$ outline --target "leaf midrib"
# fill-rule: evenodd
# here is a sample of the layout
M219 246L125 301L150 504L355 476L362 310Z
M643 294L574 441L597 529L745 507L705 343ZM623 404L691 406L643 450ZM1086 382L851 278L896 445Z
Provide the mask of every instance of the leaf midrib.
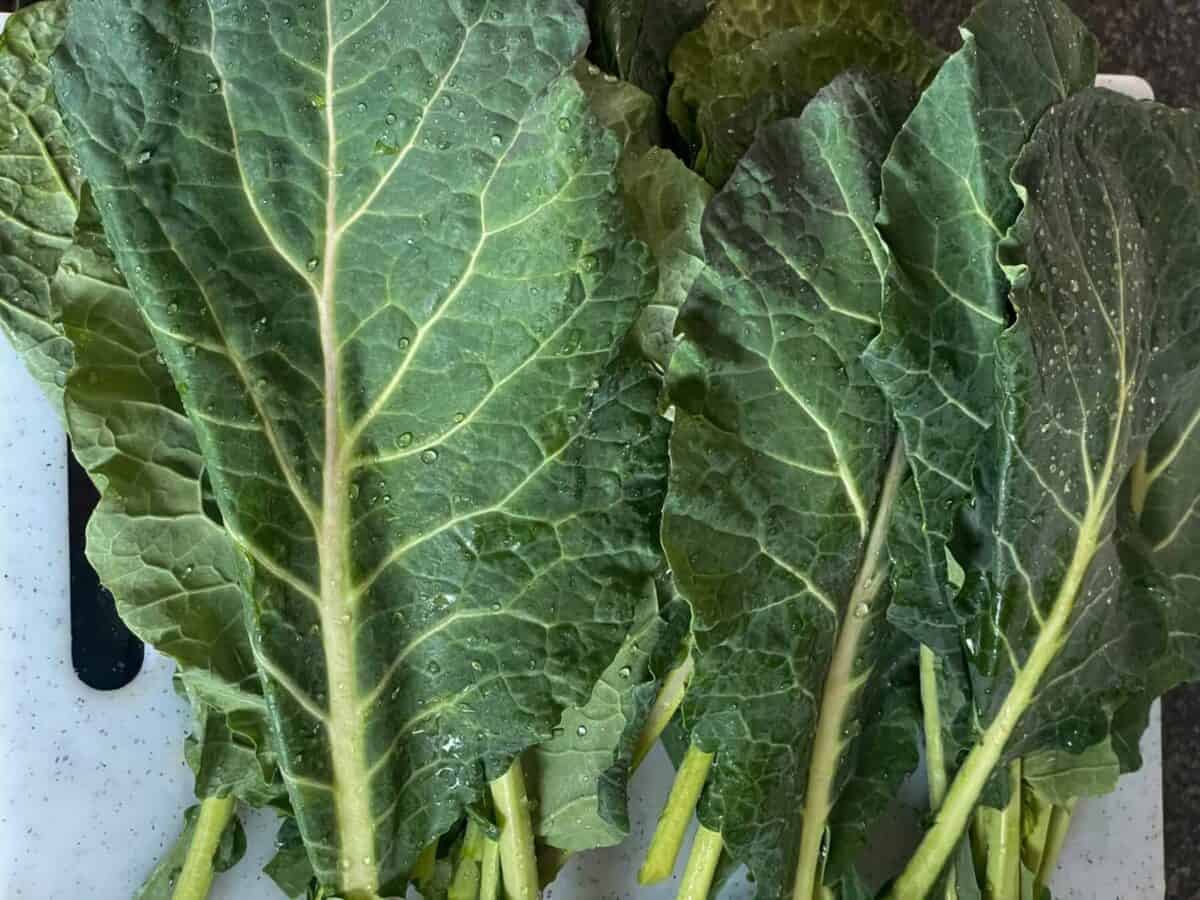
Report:
M871 607L884 583L887 571L886 540L901 482L908 468L903 440L898 435L890 456L877 508L857 575L841 616L837 640L826 677L819 707L805 793L800 846L796 867L795 900L811 900L817 887L820 854L828 818L834 803L833 791L846 743L843 736L851 708L874 666L868 667L856 675L854 670L863 641L876 613Z

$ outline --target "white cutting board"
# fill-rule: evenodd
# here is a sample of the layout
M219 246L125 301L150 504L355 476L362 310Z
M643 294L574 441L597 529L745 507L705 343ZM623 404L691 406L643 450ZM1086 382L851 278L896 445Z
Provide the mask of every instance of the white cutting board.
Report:
M177 834L181 812L191 801L191 777L182 760L182 738L188 725L184 704L170 689L170 663L148 649L142 673L126 688L110 693L95 692L77 680L70 663L65 439L57 418L4 338L0 340L0 724L0 900L126 900ZM1055 900L1160 900L1164 893L1160 730L1157 707L1143 745L1145 770L1124 779L1115 794L1080 806L1054 885ZM621 847L573 858L547 895L554 900L674 900L675 882L638 889L635 876L674 772L661 749L656 749L633 781L633 836ZM273 900L281 895L259 870L273 851L275 815L260 812L247 819L249 850L243 862L217 879L212 896L216 900ZM871 853L885 870L902 858L919 832L913 810L923 802L923 787L913 783L889 819L888 836L877 841ZM753 888L738 880L722 895L729 900L752 898ZM1144 82L1136 81L1134 93L1149 95Z

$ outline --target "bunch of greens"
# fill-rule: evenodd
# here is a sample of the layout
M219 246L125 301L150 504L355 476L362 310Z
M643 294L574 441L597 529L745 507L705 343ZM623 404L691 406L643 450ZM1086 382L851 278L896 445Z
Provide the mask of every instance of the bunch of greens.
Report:
M45 0L11 18L0 46L0 323L55 407L103 498L90 523L87 552L133 631L173 659L196 724L184 747L200 803L138 896L198 899L245 848L237 804L276 807L283 820L269 874L288 896L375 900L415 887L427 898L529 900L570 855L625 840L629 775L664 732L680 769L640 873L645 883L671 876L694 812L700 817L680 896L710 897L733 868L746 866L761 900L1044 899L1075 805L1133 770L1153 699L1200 672L1196 508L1200 370L1200 116L1097 91L1095 41L1059 0L983 0L950 57L925 44L893 0L481 0L270 1ZM929 825L911 859L878 891L866 878L873 827L922 760L929 787Z

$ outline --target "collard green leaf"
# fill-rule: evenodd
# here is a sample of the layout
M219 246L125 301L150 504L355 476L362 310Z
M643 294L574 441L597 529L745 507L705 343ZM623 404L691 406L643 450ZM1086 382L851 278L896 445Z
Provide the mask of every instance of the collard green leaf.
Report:
M185 691L194 706L196 726L186 748L200 798L236 796L257 805L278 799L281 793L266 725L265 707L244 626L242 597L231 579L237 559L220 525L205 518L202 471L191 427L106 245L88 191L83 191L51 88L48 61L64 30L64 4L46 1L11 16L0 42L0 75L4 92L0 129L12 137L0 153L6 210L0 228L6 235L0 265L5 283L0 310L5 332L65 418L74 453L99 487L103 498L88 528L88 554L103 583L113 592L120 614L139 636L180 663ZM188 830L173 852L186 857Z
M669 81L668 64L670 54L683 35L700 24L705 12L706 0L583 0L592 36L589 58L602 69L640 88L654 98L657 104L665 103Z
M915 476L903 493L894 536L896 601L889 612L893 622L939 652L957 651L960 637L947 595L946 549L960 507L972 494L972 468L977 449L995 416L995 340L1004 326L1009 283L996 259L997 248L1021 207L1009 177L1014 161L1046 108L1094 81L1096 48L1085 28L1059 0L984 0L964 26L963 47L943 65L898 136L884 166L879 228L890 250L880 334L868 353L868 366L895 407Z
M921 39L897 2L889 0L756 0L752 3L717 0L698 29L684 37L671 57L673 76L669 107L672 120L695 157L695 168L716 185L724 183L760 127L785 116L796 115L819 89L846 69L861 68L924 82L935 66L938 54Z
M187 751L197 777L197 793L200 797L233 795L260 806L281 795L260 680L244 621L245 604L236 580L239 562L235 547L204 497L205 469L193 428L145 324L116 267L89 194L85 188L76 235L53 282L52 293L65 336L74 349L74 367L66 381L65 410L73 451L100 491L101 499L87 526L87 551L90 562L115 598L119 614L135 634L177 662L184 692L195 708L196 726Z
M75 7L58 63L58 92L118 257L193 420L225 524L242 553L255 643L293 807L321 882L356 900L396 888L424 845L447 829L517 753L550 736L564 708L584 702L633 624L638 591L659 566L655 530L663 447L653 371L608 363L653 286L647 254L628 236L615 180L616 141L592 120L571 69L586 37L582 16L569 0L500 9L483 2L321 2L278 15L263 4L166 6L149 0L101 0Z
M861 365L860 354L875 334L885 251L872 227L878 195L878 167L912 103L907 90L868 76L848 74L817 96L800 117L765 128L729 183L710 203L703 222L707 267L680 314L681 343L671 361L670 384L676 412L671 441L672 469L662 537L680 592L692 605L695 674L683 704L692 741L717 756L700 816L709 828L721 831L729 854L750 867L762 899L790 891L802 838L801 810L809 830L805 846L816 862L827 817L853 772L854 724L871 709L882 680L876 658L888 641L885 543L890 509L905 469L886 401Z
M61 413L63 383L71 362L70 342L64 337L49 287L63 253L70 245L76 217L80 179L54 98L48 61L60 41L65 24L65 1L47 0L8 17L0 38L0 188L0 328L20 354L32 375Z
M1192 237L1179 221L1195 222L1200 203L1195 193L1175 199L1170 220L1156 217L1169 186L1198 178L1194 145L1200 115L1170 112L1103 91L1087 90L1046 112L1012 173L1025 206L1000 252L1013 283L1014 324L996 343L999 413L995 430L977 462L991 486L986 522L997 546L991 562L969 578L967 644L983 690L975 691L978 713L986 728L955 780L941 814L897 887L897 897L918 897L944 863L949 836L960 834L984 781L1004 759L1045 751L1079 753L1107 739L1115 709L1148 687L1146 662L1167 649L1166 593L1155 579L1133 571L1115 539L1120 487L1145 443L1172 407L1174 391L1189 385L1196 366L1194 346L1159 342L1191 305L1189 293L1200 268L1174 271L1180 282L1161 282L1158 274Z

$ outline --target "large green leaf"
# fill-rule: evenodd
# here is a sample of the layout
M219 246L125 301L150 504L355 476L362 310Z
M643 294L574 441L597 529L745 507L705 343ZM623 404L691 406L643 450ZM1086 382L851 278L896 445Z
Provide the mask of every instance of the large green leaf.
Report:
M87 526L87 554L102 581L113 594L121 617L135 634L179 663L179 680L196 710L197 726L189 747L200 797L234 795L259 805L280 796L261 683L244 623L244 602L236 581L238 555L205 491L205 469L192 424L184 414L174 386L140 314L117 269L86 189L74 243L65 254L51 289L64 332L74 350L74 366L66 382L65 410L74 453L98 486L102 498Z
M1148 724L1149 710L1155 698L1177 684L1200 678L1200 437L1200 411L1195 384L1180 390L1176 407L1160 427L1128 479L1122 535L1128 557L1149 566L1166 582L1169 637L1168 652L1154 661L1149 674L1150 690L1134 698L1117 715L1115 746L1126 771L1141 766L1139 741ZM1187 274L1196 269L1200 247L1179 241L1156 275L1161 289L1183 291L1180 320L1169 324L1159 340L1180 347L1197 347L1200 319L1192 311L1196 301ZM1178 183L1163 182L1163 194L1151 215L1170 221L1173 228L1185 230L1193 226L1189 204L1180 200L1200 187L1185 171L1178 174ZM1193 158L1200 153L1200 144L1186 148ZM1182 114L1160 111L1159 116L1179 118ZM1185 132L1183 138L1200 138L1200 132Z
M702 228L708 265L680 314L681 343L671 362L670 384L676 412L671 441L671 476L662 537L679 589L693 607L695 675L683 703L693 742L717 755L701 815L707 826L721 832L729 853L751 868L761 898L776 898L791 888L803 826L811 879L830 812L854 770L856 730L887 680L876 659L888 641L885 543L891 509L905 469L886 401L861 364L861 353L875 334L885 251L872 226L877 206L879 165L912 103L907 90L871 77L853 74L838 79L808 106L802 117L768 126L707 210Z
M52 90L48 61L63 35L66 2L47 0L9 17L0 36L0 194L0 328L19 353L30 372L61 413L62 390L71 361L70 342L64 337L49 287L62 255L70 245L76 218L80 180Z
M1045 114L1012 174L1025 206L1000 253L1014 284L1015 324L997 340L998 423L977 462L989 491L982 517L996 544L990 559L968 575L966 641L981 688L974 697L985 730L961 767L939 817L897 887L897 897L924 897L990 775L1007 759L1047 750L1079 754L1108 738L1113 714L1130 696L1149 688L1147 662L1164 653L1168 632L1166 593L1152 573L1135 568L1116 540L1118 500L1125 475L1198 366L1194 341L1163 342L1184 321L1196 322L1190 295L1200 273L1200 255L1190 249L1200 215L1195 148L1200 115L1170 112L1103 91L1085 90ZM1172 281L1160 279L1161 271L1181 256L1192 263L1172 269Z
M750 2L720 0L712 5L701 27L684 37L672 55L671 118L695 157L695 168L716 185L724 183L760 127L785 116L798 114L816 91L846 69L861 68L924 81L936 64L938 54L921 39L896 0L759 0Z
M88 192L82 192L50 85L49 57L63 35L63 4L47 1L10 17L0 48L6 103L0 111L0 131L11 131L12 140L0 154L7 210L0 228L6 234L0 265L5 274L7 305L0 303L6 332L65 419L74 452L102 492L102 500L88 527L88 555L127 623L142 638L180 663L183 689L194 707L195 725L185 753L196 774L196 793L200 798L237 797L259 805L279 798L281 792L266 726L265 708L244 627L242 598L232 578L237 558L221 527L206 518L201 467L190 423L182 414L176 393L108 251ZM189 829L171 851L183 861L190 849ZM174 864L168 859L150 876L148 891Z
M706 0L582 0L587 12L592 38L588 56L605 71L642 89L660 104L665 102L669 82L668 63L671 52L684 34L699 25L705 13Z
M1096 46L1082 25L1059 0L986 0L964 25L964 45L942 67L899 135L885 164L879 228L890 251L880 335L869 350L868 366L894 405L916 476L902 495L894 541L896 596L890 615L893 622L944 653L958 650L960 637L947 597L946 549L959 509L972 493L972 468L977 449L995 414L995 340L1004 326L1009 284L995 257L998 245L1021 207L1010 179L1011 166L1046 108L1093 82Z
M193 419L226 527L244 554L255 647L281 744L284 778L318 876L350 899L396 888L424 845L447 829L515 754L550 736L564 708L584 702L633 624L639 593L658 568L655 533L663 461L656 377L646 364L610 360L654 284L646 253L627 234L615 178L617 144L591 117L571 69L586 37L582 16L570 0L497 8L486 2L324 2L280 12L263 3L166 5L148 0L103 0L74 7L56 85L118 256Z

